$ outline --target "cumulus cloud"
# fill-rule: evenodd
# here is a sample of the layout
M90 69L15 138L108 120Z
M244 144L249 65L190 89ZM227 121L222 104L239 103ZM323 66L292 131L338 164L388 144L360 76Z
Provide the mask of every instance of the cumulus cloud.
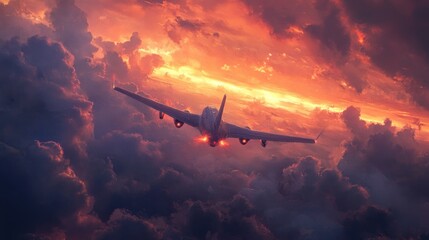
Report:
M112 240L125 238L128 239L145 239L152 240L161 239L159 234L153 224L142 219L130 213L126 210L122 209L116 209L111 215L106 228L97 233L96 239L105 240Z
M13 39L2 44L0 48L1 74L1 101L2 117L0 121L2 128L1 140L17 147L25 147L36 139L43 141L53 140L58 142L67 150L67 154L83 154L84 143L92 136L92 118L91 111L92 105L79 90L79 82L76 77L75 71L72 65L73 56L58 43L49 41L47 38L34 36L22 44L18 39Z
M86 15L82 10L75 5L74 0L57 0L56 5L52 10L50 14L51 21L55 30L55 32L58 38L64 45L68 50L72 52L75 57L79 59L92 56L96 49L91 43L92 39L92 34L88 30L88 24L87 20Z
M1 238L6 239L29 239L33 236L51 234L55 228L64 230L68 228L68 222L74 219L79 212L89 211L89 203L90 199L86 190L85 183L75 174L70 165L68 160L64 158L63 149L58 143L51 141L47 142L36 141L23 150L17 149L0 141L0 160L1 168L0 173L2 193L2 197L0 201L0 207L2 212L0 234Z
M414 130L407 127L398 131L393 128L390 121L386 120L384 124L368 124L361 120L359 109L350 107L343 112L342 118L353 134L353 139L345 144L346 149L343 156L338 165L343 174L349 177L351 182L361 185L368 189L371 200L381 206L393 210L385 214L383 209L379 214L375 208L368 213L384 215L386 219L394 219L389 221L390 226L394 222L399 225L394 227L395 229L383 227L383 231L403 237L416 236L428 233L427 222L421 218L427 213L426 202L428 194L426 184L428 180L428 165L429 160L426 153L419 150L418 145L414 137ZM412 223L415 227L413 231L407 233L406 226ZM413 207L409 208L410 203Z

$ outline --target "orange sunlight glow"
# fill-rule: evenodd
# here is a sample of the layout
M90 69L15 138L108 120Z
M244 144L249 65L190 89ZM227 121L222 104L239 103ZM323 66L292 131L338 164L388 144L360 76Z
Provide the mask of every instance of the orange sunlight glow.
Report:
M335 101L326 100L304 96L286 90L282 88L272 88L261 86L250 86L244 83L239 84L235 84L232 80L226 79L221 80L211 76L206 72L187 66L182 66L178 68L166 64L154 71L153 76L160 79L166 79L174 86L192 85L193 89L185 89L189 91L199 94L218 96L224 93L229 93L250 105L256 100L261 102L266 107L292 112L305 118L309 118L312 112L316 109L324 110L333 113L340 113L345 110L348 106L353 105L362 109L361 118L369 123L378 123L383 124L386 118L392 119L394 125L401 127L412 125L408 116L410 113L405 114L397 109L386 106L381 108L371 103L363 102L366 100L353 99L344 101L339 98ZM416 137L424 140L429 139L429 130L422 128L416 132ZM429 116L420 116L420 120L425 126L429 121Z
M142 41L136 53L141 57L150 54L160 55L164 65L153 70L149 77L169 85L172 99L184 102L176 96L192 96L198 98L188 102L199 108L210 98L216 98L226 93L232 100L228 105L228 112L245 117L244 121L251 124L262 120L251 117L242 111L256 104L266 112L274 112L278 121L284 121L286 115L291 122L296 121L300 127L318 120L312 114L316 111L325 111L329 113L340 114L349 106L361 108L361 118L367 122L383 124L386 118L390 118L395 126L415 126L415 122L419 123L416 138L429 139L429 132L425 126L429 125L429 114L411 102L410 97L401 93L404 88L371 64L370 58L357 49L351 51L352 58L360 64L357 68L352 61L350 71L355 72L370 85L360 93L356 92L344 76L337 73L341 65L333 66L318 59L314 44L300 25L291 26L285 31L296 36L289 39L274 38L268 26L251 15L247 6L239 1L228 1L207 12L193 1L187 1L194 14L181 10L178 5L165 3L156 7L146 8L136 3L126 4L118 2L106 5L106 9L100 9L82 0L76 0L88 15L89 29L94 36L118 43L128 40L132 32L138 32ZM360 28L349 25L350 31L354 35L353 40L359 46L366 44L366 35ZM183 19L203 23L192 30L181 28L176 21L177 15ZM177 38L173 39L165 30L172 30ZM127 62L129 57L125 53L122 57ZM137 82L142 88L145 83ZM318 20L309 18L310 22Z
M301 96L297 96L294 93L283 90L280 92L275 91L261 87L251 86L247 86L244 84L239 85L225 80L224 81L213 78L205 73L187 66L184 66L177 68L165 65L154 71L153 75L161 79L167 76L170 77L169 80L172 84L191 84L196 87L193 89L198 93L207 93L207 91L219 90L220 89L238 96L248 102L252 102L256 99L262 100L266 106L271 107L284 109L289 111L304 112L308 114L316 108L325 109L332 111L338 112L343 110L343 108L327 105L323 103L316 103Z
M357 37L357 41L362 45L364 44L365 40L365 36L363 32L358 29L356 29L355 32Z
M292 26L288 28L287 31L287 32L296 34L300 34L300 35L304 34L304 31L300 28L296 26Z

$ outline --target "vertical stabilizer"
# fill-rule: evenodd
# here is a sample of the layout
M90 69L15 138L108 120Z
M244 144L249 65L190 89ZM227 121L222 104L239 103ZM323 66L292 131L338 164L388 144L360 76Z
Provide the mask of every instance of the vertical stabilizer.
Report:
M222 102L217 115L215 121L215 126L214 124L215 130L218 130L219 129L222 118L222 116L226 100L226 93L223 98Z

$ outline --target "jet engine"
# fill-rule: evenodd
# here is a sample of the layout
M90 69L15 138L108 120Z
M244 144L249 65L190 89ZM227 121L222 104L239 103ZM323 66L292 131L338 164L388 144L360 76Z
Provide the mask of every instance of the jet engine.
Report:
M181 120L174 119L174 124L177 128L181 128L184 124L184 122L179 121Z
M261 140L261 146L265 148L267 144L267 140Z
M246 145L249 141L251 139L243 138L239 138L239 142L243 145Z
M243 138L239 138L239 141L242 145L246 145L250 140L251 139ZM251 130L251 128L247 126L245 126L245 128Z

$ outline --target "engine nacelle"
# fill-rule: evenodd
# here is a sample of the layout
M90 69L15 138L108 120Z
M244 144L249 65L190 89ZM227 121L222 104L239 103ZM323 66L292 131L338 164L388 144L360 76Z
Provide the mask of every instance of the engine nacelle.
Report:
M250 140L251 139L243 138L239 138L239 142L243 145L246 145Z
M177 128L181 128L184 124L184 123L176 119L174 119L174 124L176 127Z
M159 119L163 119L165 114L164 113L160 111L159 114Z
M210 139L209 144L211 147L216 147L217 146L219 142L215 140L211 140Z
M265 148L267 144L267 140L261 140L261 146Z

